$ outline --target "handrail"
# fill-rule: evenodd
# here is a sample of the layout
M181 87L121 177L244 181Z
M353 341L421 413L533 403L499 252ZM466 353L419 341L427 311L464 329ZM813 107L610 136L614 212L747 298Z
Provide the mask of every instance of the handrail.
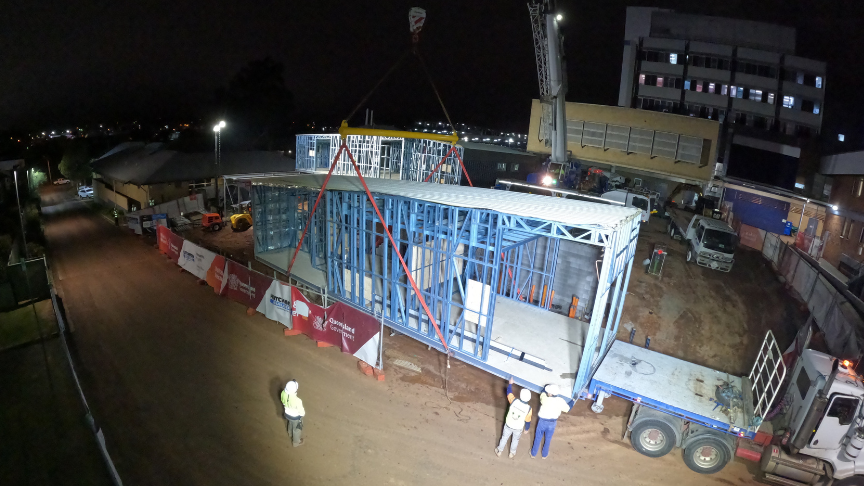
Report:
M347 136L351 135L360 136L375 136L438 141L449 143L455 145L459 139L458 135L454 133L447 135L438 134L423 132L403 131L365 128L357 128L349 127L345 119L341 125L338 132L341 138L345 140Z

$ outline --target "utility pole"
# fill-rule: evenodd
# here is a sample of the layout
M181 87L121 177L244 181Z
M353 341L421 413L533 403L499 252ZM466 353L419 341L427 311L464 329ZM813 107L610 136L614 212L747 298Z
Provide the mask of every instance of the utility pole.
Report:
M18 207L21 230L22 234L22 238L24 249L25 257L29 259L29 253L27 247L25 226L24 219L24 213L23 208L21 204L18 184L17 173L17 168L14 171L14 180L16 192L16 199Z

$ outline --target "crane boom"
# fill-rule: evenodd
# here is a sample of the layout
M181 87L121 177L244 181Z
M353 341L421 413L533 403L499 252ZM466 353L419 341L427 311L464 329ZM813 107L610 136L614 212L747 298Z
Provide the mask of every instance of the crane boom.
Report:
M563 56L561 52L561 38L559 34L556 15L550 0L535 1L528 4L529 12L531 18L542 109L539 137L547 147L551 147L550 163L562 164L567 163L565 99L567 89L565 80Z

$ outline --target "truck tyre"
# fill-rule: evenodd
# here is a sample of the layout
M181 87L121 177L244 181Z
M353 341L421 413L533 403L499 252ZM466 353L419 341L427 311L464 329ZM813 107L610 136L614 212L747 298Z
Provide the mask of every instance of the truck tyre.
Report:
M221 230L221 224L217 223L214 223L212 226L212 230L214 231L218 231Z
M692 248L688 248L686 255L686 260L689 264L689 262L693 262L693 253Z
M638 452L646 456L654 458L661 457L669 453L675 447L675 435L674 431L670 425L662 420L654 419L646 419L637 422L633 427L631 431L631 444Z
M684 461L691 470L703 474L713 474L723 469L730 459L730 454L726 445L720 438L709 436L704 436L695 439L687 445L684 451Z
M853 476L834 482L833 485L836 486L864 486L864 476Z

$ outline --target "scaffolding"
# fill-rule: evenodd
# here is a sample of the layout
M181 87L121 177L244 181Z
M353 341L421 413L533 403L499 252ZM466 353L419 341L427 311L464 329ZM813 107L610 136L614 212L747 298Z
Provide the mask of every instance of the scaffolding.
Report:
M379 220L357 177L332 176L290 277L324 290L329 297L348 303L382 319L388 326L440 350L445 350L398 260L401 255L455 357L503 377L512 375L534 391L551 382L572 388L574 395L583 389L616 336L634 255L640 214L632 209L529 194L445 185L431 193L423 183L370 179L366 181L383 217ZM325 177L320 173L252 180L256 259L284 273ZM552 310L555 293L568 302L572 294L560 274L568 274L576 280L591 280L591 295L579 295L586 303L583 321ZM385 226L393 236L400 255L387 240ZM564 255L565 248L582 256L577 261Z
M394 137L347 135L347 146L354 156L363 177L424 182L428 178L429 182L459 185L461 180L462 170L455 153L450 152L451 144L445 142L423 139L419 140ZM296 170L303 172L326 172L337 153L341 142L338 134L304 134L296 136ZM336 175L356 175L346 153L342 153L332 174ZM464 157L464 148L457 144L456 149L460 157ZM440 159L447 156L442 164Z

